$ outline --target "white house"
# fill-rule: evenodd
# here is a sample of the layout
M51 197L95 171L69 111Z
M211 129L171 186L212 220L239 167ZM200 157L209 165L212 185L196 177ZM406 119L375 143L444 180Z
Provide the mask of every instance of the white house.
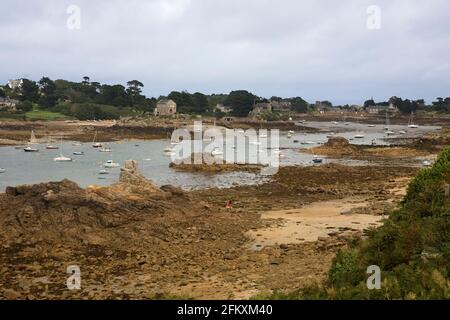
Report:
M23 79L19 79L15 80L8 80L8 84L6 85L8 85L10 89L15 90L16 90L16 89L21 87L23 83Z

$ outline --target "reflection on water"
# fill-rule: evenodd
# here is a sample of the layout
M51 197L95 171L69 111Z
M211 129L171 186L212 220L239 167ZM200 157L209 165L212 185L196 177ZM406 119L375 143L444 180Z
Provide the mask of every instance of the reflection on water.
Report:
M88 143L75 146L69 142L64 142L62 149L64 155L74 158L74 162L53 162L54 158L60 155L60 150L46 150L44 145L38 145L39 153L27 153L22 150L11 147L0 147L0 168L5 168L6 172L0 174L0 191L4 191L7 186L36 183L48 181L58 181L66 178L72 180L85 187L91 184L107 185L117 181L120 172L119 168L107 169L107 174L99 174L103 168L102 164L109 160L123 164L124 160L132 159L137 160L144 175L159 185L170 184L187 189L209 187L228 187L238 184L258 184L268 178L255 173L241 172L232 172L213 174L182 172L169 168L171 158L162 151L171 144L166 140L152 140L150 141L125 141L108 143L107 147L111 148L112 152L100 152ZM359 144L367 144L386 145L390 142L385 139L384 126L380 125L373 128L360 124L352 124L346 127L325 125L321 122L316 126L329 132L309 133L295 132L290 139L287 134L282 132L279 141L279 146L281 154L280 165L312 165L312 155L301 151L301 149L314 147L326 142L332 130L336 135L351 139L350 143ZM420 134L438 127L421 127L413 132L409 130L406 135L410 136ZM363 161L353 161L345 160L347 164L356 165L368 164ZM404 126L391 126L391 130L405 130ZM355 134L364 134L364 138L355 138ZM82 151L85 155L76 155L72 153ZM312 122L307 126L315 126Z

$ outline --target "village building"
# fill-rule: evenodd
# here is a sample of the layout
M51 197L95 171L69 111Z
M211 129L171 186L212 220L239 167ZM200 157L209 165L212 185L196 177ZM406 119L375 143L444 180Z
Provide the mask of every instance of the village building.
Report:
M156 107L154 111L154 115L157 116L168 116L176 114L177 110L177 105L173 100L169 99L163 99L159 101L158 100Z
M226 114L231 112L232 111L232 107L230 106L225 106L222 104L217 104L215 109L221 112L226 113Z
M380 105L370 106L366 108L366 112L370 114L376 114L386 112L394 113L398 113L399 111L397 107L392 103L391 102L388 106L384 105Z
M21 87L23 83L23 79L19 79L15 80L9 80L7 85L10 89L15 90Z
M5 98L0 97L0 111L5 111L14 112L18 110L16 108L19 102L18 100L11 99L7 97Z
M260 102L255 104L254 103L253 109L249 114L250 117L254 117L258 116L263 113L272 112L272 106L270 102L266 103L267 102Z
M292 106L292 103L289 101L279 101L273 100L269 103L272 105L272 110L279 110L277 111L286 110L290 110Z

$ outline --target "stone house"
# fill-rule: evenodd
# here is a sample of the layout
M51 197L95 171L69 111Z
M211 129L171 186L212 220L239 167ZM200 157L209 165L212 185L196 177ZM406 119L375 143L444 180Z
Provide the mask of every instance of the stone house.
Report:
M290 110L292 105L290 101L279 101L273 100L270 102L272 106L273 111L274 110Z
M167 116L176 114L177 110L177 105L173 100L169 99L163 99L159 101L158 100L156 107L154 111L154 115L157 116Z
M13 112L17 111L16 106L18 105L19 101L17 100L11 99L7 97L5 98L0 97L0 110L3 111L8 111Z

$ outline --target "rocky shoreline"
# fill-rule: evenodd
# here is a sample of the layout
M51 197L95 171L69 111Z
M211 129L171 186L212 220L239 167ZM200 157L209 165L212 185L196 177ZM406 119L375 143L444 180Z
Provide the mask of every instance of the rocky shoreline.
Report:
M15 187L0 195L0 225L3 231L0 237L0 282L2 298L25 299L145 299L172 296L188 296L194 298L249 298L257 294L274 290L291 290L323 280L336 250L346 244L346 238L361 235L358 231L343 234L337 233L313 242L290 243L268 246L256 251L247 249L251 241L247 231L274 227L274 221L261 219L261 213L269 210L298 208L312 202L352 197L358 197L378 208L383 208L377 204L399 201L400 196L392 190L404 187L408 180L397 180L410 177L416 170L402 167L354 167L331 165L316 167L283 167L272 180L260 186L242 186L229 189L211 189L186 192L171 186L158 187L143 177L136 169L136 163L130 160L122 170L120 180L110 187L90 187L83 189L69 181ZM66 288L67 265L78 265L82 271L82 290L71 291ZM384 207L378 214L383 214L392 207ZM224 208L228 200L233 204L232 208ZM350 216L357 222L358 214ZM365 210L374 214L373 207Z

